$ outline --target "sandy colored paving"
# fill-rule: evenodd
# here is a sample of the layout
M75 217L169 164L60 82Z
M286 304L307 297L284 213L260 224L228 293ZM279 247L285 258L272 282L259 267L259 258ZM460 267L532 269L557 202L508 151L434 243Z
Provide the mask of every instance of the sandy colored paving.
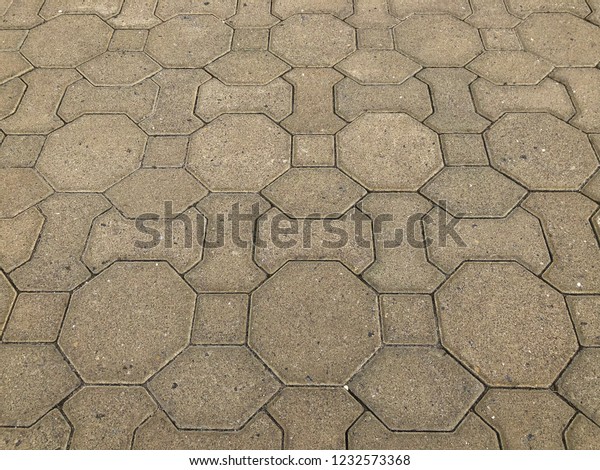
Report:
M600 2L594 0L135 0L0 0L0 449L419 449L600 449Z

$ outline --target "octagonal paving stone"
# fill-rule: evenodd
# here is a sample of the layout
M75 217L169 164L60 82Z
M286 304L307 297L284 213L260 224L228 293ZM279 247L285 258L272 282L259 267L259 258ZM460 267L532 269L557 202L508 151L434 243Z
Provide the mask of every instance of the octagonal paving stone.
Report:
M598 450L600 447L600 427L582 414L580 412L573 420L565 432L565 441L567 449L574 450Z
M0 185L0 218L12 218L52 194L52 190L48 184L39 176L38 172L30 168L0 168L0 181L2 181L2 185Z
M0 426L30 426L76 389L80 382L58 351L54 345L12 344L0 344L0 397Z
M367 113L358 118L337 134L338 156L338 167L344 171L368 189L380 191L416 191L444 165L437 134L406 114L376 113Z
M207 70L227 85L266 85L290 69L290 66L268 51L232 51L205 67Z
M293 168L265 188L262 194L288 215L295 218L337 218L355 204L366 192L363 188L336 168Z
M21 49L21 53L36 67L76 67L102 53L107 50L113 30L96 15L64 15L55 18L34 28L29 33Z
M447 15L413 15L394 28L394 33L396 49L412 58L422 65L428 67L462 67L483 51L482 43L477 29L454 17Z
M477 167L446 167L424 186L420 192L439 205L445 204L445 209L455 217L505 217L519 202L528 193L525 189L489 166Z
M185 15L175 17L155 27L150 31L146 45L146 52L164 67L171 68L197 68L202 67L229 51L233 30L222 21L211 15Z
M195 295L192 290L166 262L117 262L73 293L58 343L87 383L143 383L183 349L189 342L195 303Z
M338 64L337 63L336 68L348 76L365 85L372 84L400 84L420 70L420 65L407 57L393 50L376 50L360 49L355 52Z
M239 429L279 390L280 384L266 368L245 346L224 346L220 347L202 346L191 346L149 382L149 388L157 398L162 407L178 427L190 429Z
M115 51L111 51L103 54L82 65L78 69L93 85L100 86L131 86L155 74L161 70L160 66L143 52Z
M484 135L488 148L491 163L495 168L516 180L531 190L578 190L599 167L599 162L587 137L584 133L561 120L547 113L517 113L505 115L490 128Z
M389 5L390 13L398 18L403 19L413 14L423 14L446 13L450 14L458 18L464 19L472 13L468 0L429 0L425 1L421 0L389 0Z
M523 387L535 387L542 388L550 386L578 349L577 340L563 296L515 262L467 262L460 267L435 295L441 332L442 344L490 386Z
M170 217L178 215L207 195L208 191L196 179L183 169L175 168L143 168L136 171L109 189L105 194L111 201L126 217L133 218L149 213L156 214L161 217Z
M391 429L403 431L450 431L455 428L484 390L483 385L457 362L443 350L429 347L398 347L386 346L353 378L349 385L351 391Z
M514 51L486 51L468 64L467 68L473 72L497 85L536 85L552 71L553 67L551 63L544 59L531 53L524 51Z
M187 168L212 191L257 192L283 173L290 167L291 153L291 136L264 115L239 114L221 116L193 134L190 140Z
M102 192L132 172L140 166L147 137L131 120L123 115L84 115L49 135L36 165L38 169L58 191L81 191Z
M331 15L323 14L296 14L271 29L270 50L293 66L298 67L328 67L332 66L350 54L356 49L355 30L347 24Z
M584 20L565 13L548 13L542 14L534 13L517 27L517 32L525 49L546 59L558 66L596 66L600 61L600 28Z
M578 354L561 377L557 383L557 389L559 393L565 397L599 426L600 426L600 349L596 348L584 348Z
M310 262L294 261L287 264L270 278L252 294L248 344L287 384L316 385L335 385L344 384L381 344L376 293L361 282L346 268L338 262Z

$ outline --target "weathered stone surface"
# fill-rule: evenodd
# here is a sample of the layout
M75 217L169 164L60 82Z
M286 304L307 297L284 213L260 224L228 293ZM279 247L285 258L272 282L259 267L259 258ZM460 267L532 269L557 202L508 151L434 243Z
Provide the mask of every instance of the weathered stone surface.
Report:
M291 139L289 135L265 116L247 114L249 115L228 115L219 117L193 135L190 140L187 168L207 187L212 191L259 191L289 168L291 156Z
M242 28L234 30L234 34L232 46L232 50L268 50L269 34L269 29L263 28ZM248 5L249 6L255 5L256 1Z
M60 412L57 410L52 410L31 427L27 428L0 428L0 449L5 450L53 450L66 449L68 444L71 431L71 427Z
M598 392L600 385L600 350L593 348L584 348L578 354L557 382L557 389L560 394L564 396L581 411L598 425L600 422L600 395Z
M585 347L589 347L600 346L600 317L598 313L600 310L600 295L588 296L567 296L566 298L580 344Z
M233 32L231 28L211 15L186 15L175 17L150 30L145 50L153 58L164 67L171 68L195 68L202 67L224 54L229 50Z
M551 260L540 222L533 216L517 206L505 219L465 219L455 220L441 209L437 208L429 213L429 223L424 224L425 236L431 241L427 247L428 260L444 272L451 273L465 260L481 260L516 261L538 275L550 264ZM447 226L453 227L455 236L444 231Z
M376 289L380 293L431 293L442 283L446 276L428 262L422 237L420 220L433 206L419 194L409 193L371 193L361 202L361 209L375 221L374 228L376 261L363 273L363 279ZM397 269L403 265L406 269Z
M255 412L261 408L280 388L280 384L259 360L244 347L240 346L214 347L206 346L191 346L149 382L150 389L164 409L179 427L191 429L224 429L235 430L245 425Z
M0 293L3 295L0 299L0 335L5 327L4 326L13 306L17 294L16 292L4 274L5 273L0 272Z
M375 351L380 343L377 299L375 293L361 282L349 271L338 262L289 262L252 294L248 344L282 379L286 384L319 385L345 384L356 371ZM294 289L301 282L303 289Z
M3 338L3 342L55 342L58 337L59 332L69 299L69 293L20 293L15 303L9 321L6 326Z
M485 165L489 164L487 153L482 136L478 134L442 134L440 137L445 164L449 166L472 166Z
M356 47L354 30L348 25L333 16L324 14L303 14L292 16L271 29L270 46L272 52L295 67L328 67L332 66L354 51Z
M291 219L276 208L272 208L258 220L257 241L254 258L257 264L271 275L288 261L297 260L338 260L356 274L360 273L374 261L371 224L369 219L359 211L355 209L350 210L337 219Z
M428 68L418 74L418 78L430 85L434 106L434 113L423 122L437 132L444 133L479 133L486 129L490 124L488 120L476 113L470 91L470 84L477 78L474 74L464 69L448 68Z
M535 13L529 16L517 28L518 34L525 49L546 59L558 66L595 66L600 60L600 50L597 46L600 42L600 28L577 17L564 13L539 14Z
M20 53L16 52L0 52L0 61L3 65L2 69L0 69L0 85L27 72L33 68L30 63L26 61Z
M523 51L487 51L468 64L467 68L473 72L497 85L536 85L553 70L553 66L547 61L533 54Z
M4 241L0 248L0 269L9 272L26 262L31 256L44 222L44 218L36 208L31 208L10 219L0 219L0 239Z
M191 344L203 344L210 345L221 344L244 345L246 337L249 297L245 294L200 294L197 299L194 323L191 340Z
M212 449L217 450L229 449L236 450L262 449L267 450L280 449L283 436L280 428L265 412L259 412L243 427L237 431L193 431L187 430L183 431L176 428L164 412L159 411L136 431L133 448L137 449L158 450L156 449L185 450L195 449L200 450Z
M60 16L34 28L28 35L21 49L22 54L36 67L76 67L102 53L106 51L112 34L112 29L95 15L65 15Z
M396 49L412 58L425 67L461 67L465 65L483 51L481 40L476 29L452 16L448 15L413 15L394 28L394 33Z
M264 113L276 122L280 121L292 112L292 85L281 79L276 79L264 86L232 86L226 85L215 79L212 79L200 86L195 114L208 123L222 114L251 113Z
M560 12L571 13L574 15L584 17L590 13L590 9L585 0L506 0L507 7L516 15L523 18L534 12Z
M335 166L335 145L334 136L330 135L296 135L293 139L293 144L292 165L301 167L304 166L310 167L317 166Z
M409 347L403 348L387 346L376 355L352 380L349 385L351 391L359 398L391 429L406 431L450 431L455 428L484 389L483 385L463 368L454 359L441 349L426 347Z
M5 5L5 13L0 18L0 28L17 29L29 29L42 22L42 18L37 14L44 2L44 0L33 0L26 2L18 2L10 1L10 5Z
M44 4L39 13L41 17L47 20L63 14L84 14L82 13L95 14L103 18L108 18L118 13L124 0L104 0L91 2L84 0L47 0Z
M99 87L91 85L87 80L80 80L68 87L58 109L58 115L68 123L85 114L125 114L132 120L137 123L151 115L154 109L154 104L159 92L159 86L149 79L133 86L103 86Z
M380 191L415 191L443 166L438 137L435 133L410 117L403 114L370 113L362 116L349 125L336 136L338 148L338 166L368 189Z
M192 0L159 0L156 10L156 15L163 20L170 18L176 15L202 15L204 16L213 15L222 20L226 19L234 15L236 8L236 0L215 0L208 2L200 2Z
M134 29L143 28L150 28L160 23L160 19L154 15L158 0L124 0L123 5L118 15L108 20L108 23L115 28Z
M418 0L389 0L390 12L395 16L401 19L405 19L412 14L432 14L447 13L462 19L466 17L472 13L468 0L432 0L425 2Z
M279 19L271 14L271 0L254 0L256 1L238 3L238 7L235 15L228 19L228 23L232 25L235 28L255 28L259 27L268 28L277 23Z
M154 108L154 113L140 123L140 127L149 135L188 135L203 126L203 122L194 115L194 109L197 91L199 86L210 79L210 75L203 70L198 69L186 70L180 69L176 70L163 70L152 78L160 86L160 92Z
M40 153L45 141L45 137L32 135L27 136L15 135L10 135L5 138L1 147L0 145L0 168L27 167L33 167Z
M595 424L581 413L579 413L569 426L565 433L565 441L568 449L575 450L600 450L600 427Z
M292 168L264 189L262 194L289 216L295 218L337 218L355 204L366 192L363 188L336 168ZM303 195L301 199L297 198L298 193Z
M529 86L497 86L483 79L478 79L470 85L476 109L482 115L491 120L496 121L505 113L530 112L547 112L563 120L567 120L575 114L575 109L567 91L563 85L550 79L544 79L539 85Z
M362 28L372 28L371 31L377 30L382 31L393 26L399 21L390 14L387 0L354 0L354 13L344 21L357 28L361 28L358 32L360 44L360 33L367 30Z
M549 387L577 350L578 345L563 297L559 293L514 262L478 263L470 262L462 265L435 295L441 331L442 344L490 386L531 387ZM530 315L533 310L538 315Z
M400 84L413 75L421 68L417 63L396 51L358 50L336 65L337 69L362 84Z
M589 141L582 132L554 117L548 114L532 113L507 114L497 122L484 134L488 147L491 163L498 170L514 178L529 189L544 190L577 190L597 170L599 163Z
M334 134L347 124L333 112L333 86L343 78L341 74L330 68L295 68L286 74L284 78L294 86L294 101L293 114L283 120L281 124L285 129L294 134Z
M287 387L268 406L269 412L284 429L284 449L346 449L346 431L363 411L363 408L346 390L339 388Z
M188 343L191 330L195 299L195 294L166 263L124 263L116 263L73 293L59 340L59 345L71 361L86 383L143 383L181 351Z
M492 427L498 431L503 449L538 450L558 450L564 448L562 437L563 430L575 414L575 410L553 392L546 390L519 390L497 389L488 391L481 401L476 405L476 411Z
M46 220L34 253L30 260L19 267L11 273L11 279L20 290L33 291L70 291L90 277L90 273L80 260L91 225L94 218L110 208L110 204L103 196L96 194L73 194L57 193L41 203L39 207Z
M438 337L437 328L432 297L428 295L406 294L397 294L395 295L382 295L380 298L383 339L386 344L405 345L434 345L438 343Z
M0 168L0 178L3 182L0 191L0 217L5 218L11 218L24 211L52 194L52 190L48 184L43 180L35 170L28 168Z
M297 13L329 13L343 19L352 13L352 0L330 0L326 1L318 0L272 0L272 10L274 14L282 18L286 18Z
M492 168L485 166L480 167L447 167L443 169L421 189L421 193L437 204L443 205L448 212L456 217L504 217L528 194L525 189Z
M271 206L258 194L212 193L201 201L196 207L207 217L207 224L203 260L186 274L186 279L197 292L250 292L260 284L266 277L266 273L257 267L253 260L253 241L256 219ZM229 220L236 212L244 217L236 228Z
M587 133L600 133L600 72L597 68L562 68L557 70L551 75L554 79L559 81L566 85L569 91L577 110L576 115L569 121L571 125L575 126Z
M151 416L157 407L144 388L137 386L86 386L69 399L63 406L63 410L75 429L70 444L70 449L109 449L113 450L130 448L135 429Z
M363 86L348 78L345 78L335 85L335 110L338 115L349 121L353 121L365 112L389 112L406 113L417 120L421 121L431 114L433 110L428 88L426 84L411 77L400 85L373 85Z
M173 219L141 219L143 226L138 226L135 220L125 218L114 208L95 219L90 231L88 241L82 256L82 260L93 273L98 273L114 262L122 260L127 261L151 261L162 260L167 261L175 270L182 273L187 271L202 259L202 245L204 238L204 218L197 210L192 208Z
M148 35L148 30L141 29L139 30L135 30L117 29L113 34L109 47L109 51L126 52L134 51L136 52L140 52L144 50L145 45Z
M106 194L110 201L128 218L135 218L149 213L158 215L160 218L177 216L208 194L207 190L193 177L183 169L168 168L156 169L143 168L136 171L109 189Z
M188 143L189 139L184 136L159 136L149 138L146 148L142 165L143 167L158 168L180 168L184 166L187 153Z
M136 84L160 71L161 67L155 62L142 52L106 52L77 68L93 85L102 86L130 86Z
M232 51L219 59L209 64L206 69L224 83L230 85L265 85L289 70L290 66L267 51Z
M394 49L393 33L391 29L357 29L357 41L358 49L371 49L390 50Z
M374 416L370 413L365 413L348 432L348 448L369 450L378 449L384 450L409 449L438 450L481 450L500 449L496 434L483 420L473 413L469 413L453 432L394 432L389 430Z
M0 86L0 119L4 119L14 113L19 105L22 97L25 92L27 87L23 81L18 78ZM0 128L4 128L5 120L0 123Z
M480 32L484 46L486 50L499 51L504 50L513 51L522 50L523 48L515 30L511 29L481 29Z
M471 0L471 4L473 9L473 14L466 19L466 22L477 28L511 28L517 25L521 20L508 12L503 0Z
M143 152L147 140L144 133L129 119L120 115L86 115L52 133L47 139L36 167L58 191L82 191L103 192L140 166Z
M0 387L3 398L0 404L0 426L30 426L79 386L79 380L57 350L54 345L1 344L0 349L0 373L3 378Z

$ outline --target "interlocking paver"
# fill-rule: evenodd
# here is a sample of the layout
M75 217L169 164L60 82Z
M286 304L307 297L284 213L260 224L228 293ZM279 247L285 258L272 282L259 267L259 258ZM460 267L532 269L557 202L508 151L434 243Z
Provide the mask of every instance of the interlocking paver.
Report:
M61 413L57 410L52 410L31 427L27 428L0 428L0 450L58 450L67 448L71 431L71 427Z
M445 210L456 217L504 217L512 210L527 193L525 189L489 166L480 167L447 167L440 172L421 189L421 193L437 204L445 204Z
M102 192L137 169L140 165L147 137L132 121L121 115L85 115L55 131L48 137L36 165L37 170L46 177L57 191L79 191Z
M357 119L340 132L336 137L338 149L338 166L368 189L380 191L415 191L442 167L442 159L438 136L431 130L407 115L386 113L368 113Z
M598 368L600 275L600 73L600 0L0 0L0 265L0 448L19 449L409 449L600 448Z
M440 324L442 344L490 386L521 387L535 387L542 388L550 386L577 350L578 346L574 330L563 297L554 289L514 262L495 262L481 263L469 262L462 265L435 295ZM537 311L538 315L531 315L530 311Z
M363 411L362 407L346 390L339 388L287 387L268 406L269 412L283 428L285 437L284 444L284 449L345 449L346 431Z
M3 399L0 403L0 426L30 426L66 397L81 383L54 345L22 344L0 344L0 373L3 379L0 385Z
M144 382L172 359L187 345L191 331L195 300L195 295L189 286L165 262L149 263L138 262L132 263L120 262L114 264L73 293L58 342L61 348L87 383L111 384L122 383L134 384Z
M562 433L576 411L554 393L548 390L497 390L489 390L476 407L477 413L486 420L489 425L498 431L502 445L504 449L537 450L556 450L564 448Z
M480 36L475 28L449 15L430 15L421 14L411 16L394 28L394 33L396 49L414 59L422 65L428 67L461 67L465 65L483 51Z
M374 416L370 413L365 413L348 432L348 439L349 449L358 449L371 450L376 449L387 450L404 448L430 450L440 449L469 450L486 450L499 448L498 440L494 431L474 413L469 413L466 417L458 426L455 431L449 432L393 432L389 430Z
M24 56L34 65L38 67L75 67L106 51L112 34L112 29L95 15L66 15L57 17L45 23L34 28L28 35L21 49Z
M259 360L244 346L225 346L221 347L201 346L191 346L180 355L149 382L149 388L156 397L162 407L180 428L195 429L213 429L234 430L244 426L254 413L264 405L280 388L280 384Z
M282 129L263 115L249 114L232 114L219 117L191 136L189 145L187 167L210 191L221 191L248 192L259 191L274 180L289 168L291 157L291 137Z
M152 415L157 407L144 388L137 386L86 386L67 400L62 409L75 429L70 444L71 449L129 449L133 438L133 434L136 428Z
M287 264L252 294L248 344L281 378L287 384L310 385L344 385L350 378L376 350L380 343L377 297L373 291L362 283L346 268L338 262L309 262L295 261ZM302 283L304 289L292 289L297 283Z
M598 425L600 421L600 396L597 389L600 385L600 350L595 348L584 348L577 355L565 372L557 382L557 389L560 394L564 396L573 404Z
M271 51L295 67L328 67L332 66L354 51L356 47L355 42L355 32L349 25L330 15L320 14L297 14L276 25L271 29L270 46Z
M157 450L155 449L186 450L195 449L202 450L211 449L218 450L229 449L233 450L262 449L269 450L281 448L282 432L279 426L264 412L260 412L241 429L237 431L195 431L187 430L183 431L176 428L164 412L159 411L136 431L133 448L138 449Z
M531 112L547 112L563 120L567 120L575 114L575 109L566 89L562 84L547 78L537 85L531 86L498 86L482 79L478 79L470 85L476 109L479 113L487 118L495 121L506 113Z
M405 431L452 431L484 390L483 385L442 349L427 347L399 347L387 346L376 355L352 380L349 385L350 389L357 396L391 429Z
M15 303L9 321L6 326L3 338L3 342L56 342L69 299L69 293L20 293Z
M598 169L599 163L589 141L584 133L549 114L543 113L516 113L505 115L484 134L489 152L491 164L500 171L514 178L529 189L536 190L576 190Z

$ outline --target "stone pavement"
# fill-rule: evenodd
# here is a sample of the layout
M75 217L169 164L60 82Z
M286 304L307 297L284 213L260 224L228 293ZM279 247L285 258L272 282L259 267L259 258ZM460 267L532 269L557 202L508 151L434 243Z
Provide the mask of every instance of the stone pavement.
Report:
M145 449L179 448L472 449L600 449L600 0L0 0L0 448Z

